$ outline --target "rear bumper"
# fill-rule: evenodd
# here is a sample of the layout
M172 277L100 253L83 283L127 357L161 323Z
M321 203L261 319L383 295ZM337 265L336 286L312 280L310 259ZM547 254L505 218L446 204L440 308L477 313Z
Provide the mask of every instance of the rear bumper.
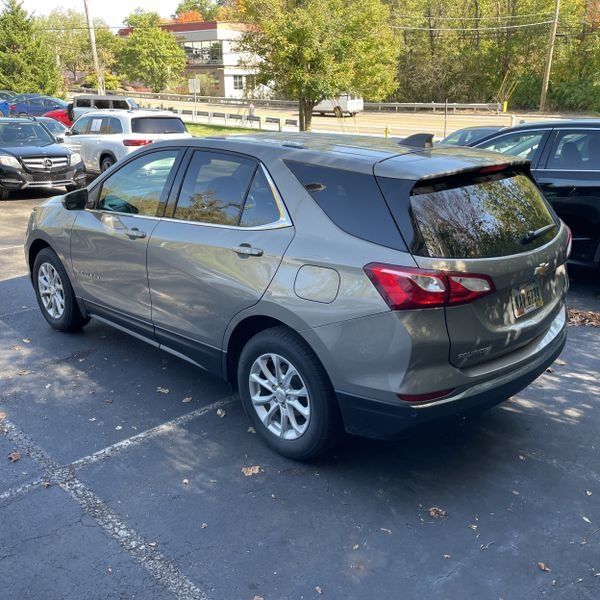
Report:
M562 322L560 329L548 332L540 344L541 348L537 354L528 358L525 364L518 365L513 370L498 377L479 382L455 395L433 402L412 406L399 400L397 404L353 395L336 390L345 428L348 433L377 439L393 439L399 437L409 429L450 416L489 408L511 397L529 385L550 366L563 350L567 337L566 322Z

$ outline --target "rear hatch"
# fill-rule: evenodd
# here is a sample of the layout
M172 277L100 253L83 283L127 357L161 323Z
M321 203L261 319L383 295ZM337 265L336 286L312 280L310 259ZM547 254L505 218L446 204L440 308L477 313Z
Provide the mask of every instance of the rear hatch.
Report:
M445 308L447 329L450 341L450 363L457 367L466 368L489 361L519 349L545 333L563 307L567 284L565 264L568 232L556 216L531 177L527 164L490 154L446 149L388 160L375 166L375 173L391 210L420 269L458 273L454 281L476 288L473 298L448 303ZM465 280L460 279L461 272L482 277ZM418 179L404 178L408 170L418 174ZM402 177L393 177L394 171Z
M169 138L169 139L188 138L191 136L182 120L175 115L171 116L146 116L134 117L131 121L131 134L127 134L128 138L150 140L154 141Z

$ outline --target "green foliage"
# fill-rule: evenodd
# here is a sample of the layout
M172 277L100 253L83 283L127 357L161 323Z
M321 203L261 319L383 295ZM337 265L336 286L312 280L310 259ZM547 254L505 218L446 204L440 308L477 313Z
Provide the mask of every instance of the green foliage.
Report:
M142 9L138 8L125 19L125 24L129 27L136 28L141 28L156 27L160 24L162 20L160 16L157 12L145 11Z
M56 63L56 56L53 52L46 35L37 26L33 19L22 7L21 3L16 0L6 0L4 4L4 10L0 15L0 88L13 90L17 92L26 93L37 92L50 95L56 95L62 87L62 79Z
M128 18L128 23L146 23L146 25L134 25L134 30L127 38L119 54L121 72L132 82L139 81L147 85L155 92L159 92L180 78L186 64L185 53L179 45L171 32L157 26L158 22L152 18L153 13L142 14L140 10ZM155 25L147 25L153 21Z
M114 74L109 72L104 72L104 81L105 89L109 91L115 91L121 88L122 84L123 77ZM93 73L86 76L81 87L94 89L98 87L97 76Z
M273 86L282 97L298 99L300 104L300 129L310 129L312 109L321 99L336 97L341 93L351 92L373 100L379 100L391 93L396 85L394 78L398 51L392 30L388 27L389 9L378 0L304 0L291 7L284 0L267 10L258 4L253 16L258 27L244 35L240 48L260 59L251 65L257 72L256 83Z
M219 3L213 0L183 0L178 5L173 16L176 20L181 14L192 11L195 11L201 14L205 21L211 21L215 19L220 5Z

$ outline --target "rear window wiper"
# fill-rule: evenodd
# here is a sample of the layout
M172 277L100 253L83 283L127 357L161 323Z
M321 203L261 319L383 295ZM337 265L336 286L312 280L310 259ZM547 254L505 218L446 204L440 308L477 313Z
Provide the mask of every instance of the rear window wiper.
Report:
M535 230L531 230L527 231L525 235L521 240L521 244L526 245L534 241L546 232L557 226L553 223L542 227Z

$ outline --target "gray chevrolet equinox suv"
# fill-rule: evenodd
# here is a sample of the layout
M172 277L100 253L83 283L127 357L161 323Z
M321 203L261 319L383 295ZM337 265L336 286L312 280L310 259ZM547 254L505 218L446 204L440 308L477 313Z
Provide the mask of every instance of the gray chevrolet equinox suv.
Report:
M34 210L28 227L25 251L41 312L52 327L62 331L79 330L92 316L228 380L236 387L251 423L273 450L294 459L308 459L326 450L343 430L363 436L393 438L410 427L453 414L482 410L506 399L528 385L556 359L566 340L565 299L570 233L545 200L530 175L527 161L467 148L411 149L383 139L344 136L259 134L253 137L206 138L154 143L116 164L86 188L49 200Z

